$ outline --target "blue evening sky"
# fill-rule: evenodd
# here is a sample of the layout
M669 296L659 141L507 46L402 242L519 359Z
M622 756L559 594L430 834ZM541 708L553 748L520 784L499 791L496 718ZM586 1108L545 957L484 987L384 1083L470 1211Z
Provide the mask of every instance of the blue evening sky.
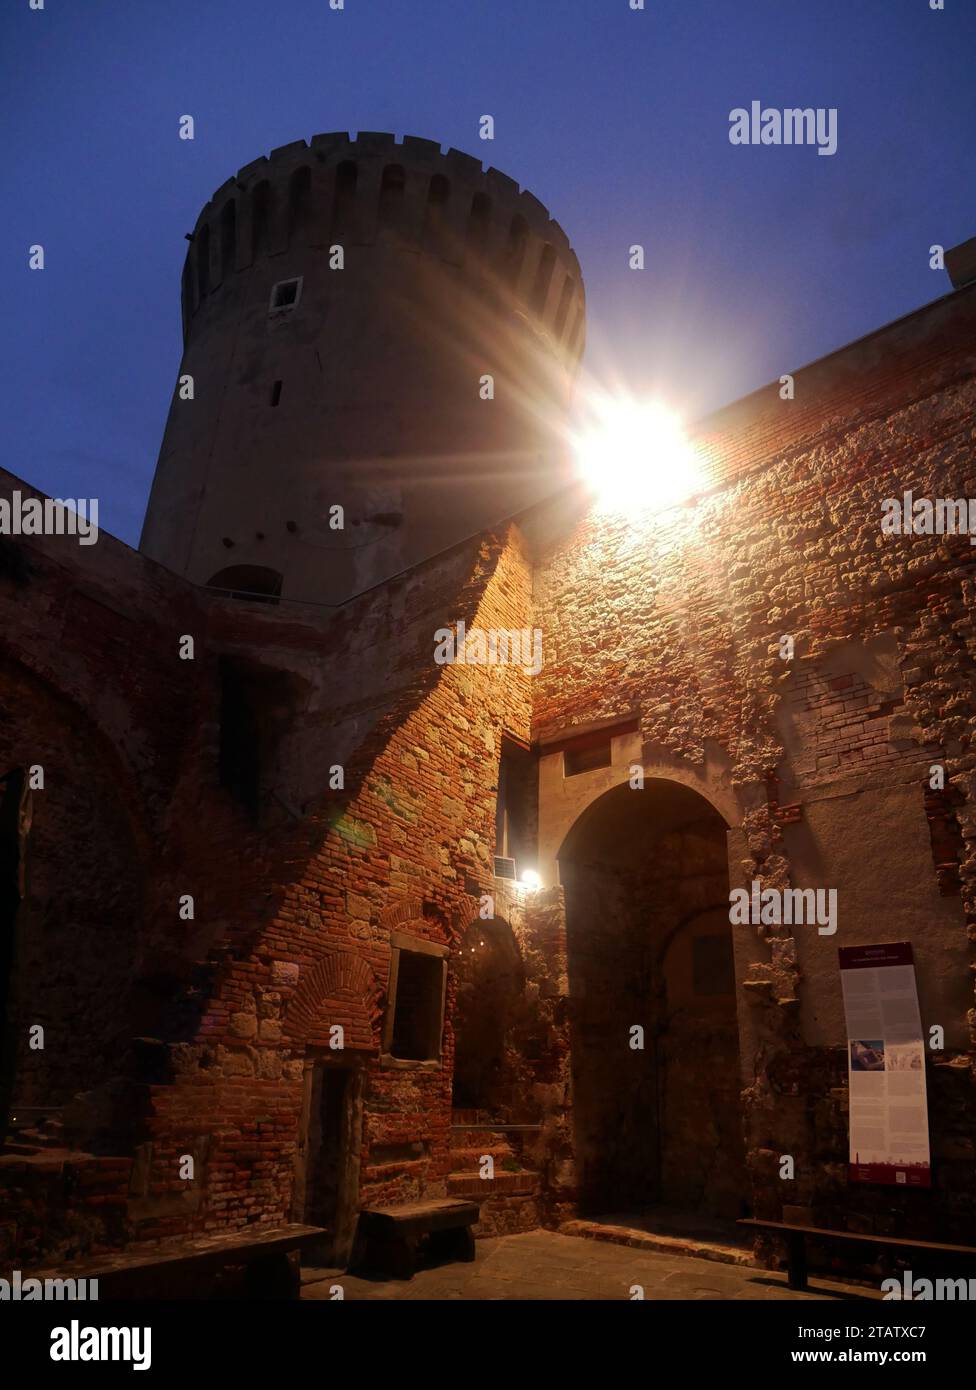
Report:
M644 12L631 12L628 0L347 0L339 13L325 0L51 0L32 12L28 0L4 0L0 17L0 79L4 140L2 371L7 468L51 494L100 498L100 524L131 543L136 543L180 354L179 280L187 231L212 191L240 166L276 146L323 131L370 129L424 136L472 153L531 188L567 230L583 265L589 308L588 379L661 396L694 417L946 293L948 277L927 267L930 244L954 245L976 233L973 163L976 132L976 2L951 0L934 13L926 0L647 0ZM805 147L732 147L729 112L756 99L772 107L837 107L839 145L832 158ZM646 247L647 270L629 271L626 248L637 241ZM486 112L496 117L495 142L479 141L478 120ZM45 271L27 269L28 246L45 245ZM178 117L195 116L196 141L178 140Z

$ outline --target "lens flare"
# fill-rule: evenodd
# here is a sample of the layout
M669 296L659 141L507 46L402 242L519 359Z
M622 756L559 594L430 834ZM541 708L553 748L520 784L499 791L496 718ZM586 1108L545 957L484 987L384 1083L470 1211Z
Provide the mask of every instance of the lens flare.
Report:
M676 415L658 402L641 402L618 397L596 397L588 404L588 421L573 438L579 474L594 493L599 511L664 510L684 502L702 488L701 467Z

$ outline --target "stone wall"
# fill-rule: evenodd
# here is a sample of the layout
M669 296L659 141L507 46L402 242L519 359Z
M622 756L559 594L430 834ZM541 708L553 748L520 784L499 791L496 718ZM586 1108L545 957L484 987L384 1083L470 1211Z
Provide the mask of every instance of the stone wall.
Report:
M754 1210L765 1217L803 1209L828 1225L857 1219L943 1238L976 1230L976 1197L964 1161L976 1112L971 1031L973 921L974 631L971 613L975 555L967 536L882 536L881 501L911 488L917 498L976 496L973 441L976 295L966 290L939 302L795 375L795 400L782 400L775 384L705 422L693 439L712 487L693 503L665 514L585 515L568 532L540 544L534 579L535 619L545 633L547 662L534 687L533 729L543 741L599 721L639 716L645 770L695 785L726 815L731 793L739 808L730 833L731 885L837 887L840 925L835 937L818 937L815 927L736 929L744 1122ZM928 1055L934 1191L926 1194L847 1187L845 1046L836 946L893 939L915 941L924 1027L944 1026L947 1050ZM928 771L935 761L946 767L947 794L933 799ZM780 1154L796 1158L796 1180L778 1180ZM783 635L793 638L793 659L780 657Z

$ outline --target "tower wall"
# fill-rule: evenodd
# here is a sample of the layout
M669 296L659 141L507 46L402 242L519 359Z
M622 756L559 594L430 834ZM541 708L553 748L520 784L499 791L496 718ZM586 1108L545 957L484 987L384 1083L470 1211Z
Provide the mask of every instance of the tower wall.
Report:
M179 377L193 377L193 400L174 392L141 541L144 552L197 583L247 590L278 574L283 597L328 603L341 601L551 493L564 480L567 464L560 433L585 335L585 304L579 265L564 233L535 198L504 175L461 153L424 140L363 133L353 142L344 132L296 142L246 166L218 190L196 221L183 273L184 350ZM297 302L273 308L274 287L299 279ZM482 400L481 378L494 377L494 400ZM330 526L336 504L345 509L343 530Z

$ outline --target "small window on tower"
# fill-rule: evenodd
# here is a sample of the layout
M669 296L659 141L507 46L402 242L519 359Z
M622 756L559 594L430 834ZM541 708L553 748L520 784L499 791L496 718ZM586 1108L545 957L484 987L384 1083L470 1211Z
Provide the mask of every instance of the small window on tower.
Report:
M292 309L297 305L300 299L303 277L299 277L282 281L275 284L272 290L269 306L269 313Z

